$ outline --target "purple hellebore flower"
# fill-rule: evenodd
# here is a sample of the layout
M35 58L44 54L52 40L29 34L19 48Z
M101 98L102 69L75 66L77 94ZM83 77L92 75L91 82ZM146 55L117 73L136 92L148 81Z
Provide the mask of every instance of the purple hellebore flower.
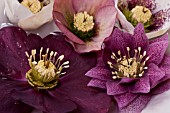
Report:
M119 111L121 113L140 113L150 100L152 95L159 94L169 89L170 87L170 56L165 55L165 52L168 46L168 34L163 35L159 38L152 40L148 40L145 34L143 25L141 23L136 26L134 31L134 35L128 34L130 33L125 33L116 28L113 32L111 36L107 38L104 42L104 48L102 51L102 56L99 60L97 66L92 69L86 73L87 76L92 77L91 81L89 82L88 86L98 87L107 90L107 94L113 96L116 101L118 105Z
M135 26L139 23L143 23L143 24L145 28L146 34L149 37L147 38L152 38L157 37L165 33L170 27L169 28L170 24L170 1L166 0L114 0L115 2L115 6L118 12L118 13L117 17L120 23L120 27L125 30L129 32L129 33L133 33L134 29Z
M17 27L7 27L0 30L0 91L1 89L0 96L0 113L30 113L33 108L35 108L46 113L65 113L69 112L74 113L106 113L110 106L110 97L104 93L97 90L93 88L89 88L87 85L90 80L89 78L84 76L87 71L93 67L96 63L96 56L94 53L84 54L80 55L76 53L70 44L65 41L65 36L61 33L57 32L49 35L42 40L39 36L33 34L27 35L25 31Z
M104 39L110 35L113 29L116 17L117 12L114 6L113 0L55 0L54 3L53 16L56 24L63 33L67 36L66 40L71 43L77 53L83 53L93 51L101 50L101 46Z

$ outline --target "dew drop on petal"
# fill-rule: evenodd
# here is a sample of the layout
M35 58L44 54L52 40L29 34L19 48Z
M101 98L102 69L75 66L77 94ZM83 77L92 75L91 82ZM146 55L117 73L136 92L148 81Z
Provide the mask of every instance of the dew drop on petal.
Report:
M22 47L20 43L18 42L16 43L18 48L21 48Z

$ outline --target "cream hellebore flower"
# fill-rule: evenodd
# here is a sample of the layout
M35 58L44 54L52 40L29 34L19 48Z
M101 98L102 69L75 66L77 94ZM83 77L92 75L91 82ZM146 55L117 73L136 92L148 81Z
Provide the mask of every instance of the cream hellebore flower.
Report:
M5 12L8 18L11 23L16 24L22 28L26 30L31 30L39 28L39 27L48 22L52 21L52 13L49 12L52 12L54 0L5 0Z
M150 38L158 37L158 36L162 35L167 32L167 31L170 27L170 1L168 0L114 0L115 2L115 6L118 11L118 13L117 17L119 21L120 24L119 24L123 30L130 32L128 33L133 33L134 29L134 28L138 23L142 23L144 25L146 33L149 39Z

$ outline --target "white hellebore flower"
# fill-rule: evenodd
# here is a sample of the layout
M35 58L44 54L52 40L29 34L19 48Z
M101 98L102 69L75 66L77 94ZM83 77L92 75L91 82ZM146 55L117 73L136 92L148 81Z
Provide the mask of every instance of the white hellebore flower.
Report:
M148 38L152 38L157 37L167 32L167 31L170 27L170 0L114 0L115 2L115 6L118 11L117 17L118 19L118 23L120 24L115 24L119 27L128 32L133 34L134 28L137 24L138 23L143 23Z
M25 30L33 30L38 28L44 24L48 22L52 21L52 12L54 0L5 0L5 12L10 22L14 24L19 24L17 25Z

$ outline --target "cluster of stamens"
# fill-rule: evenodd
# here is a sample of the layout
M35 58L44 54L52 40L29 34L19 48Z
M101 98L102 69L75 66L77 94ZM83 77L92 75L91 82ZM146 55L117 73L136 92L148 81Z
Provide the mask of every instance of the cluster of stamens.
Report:
M130 49L129 47L125 48L127 49L127 55L123 56L122 55L120 49L117 53L118 55L117 57L115 53L112 53L111 58L115 61L117 62L113 64L113 63L109 61L107 62L110 68L114 70L113 72L112 70L113 79L124 78L135 78L142 77L144 73L144 71L148 69L149 68L145 66L147 61L149 60L149 57L146 56L146 51L143 52L143 54L141 54L141 47L137 47L139 48L134 50L134 55L132 58L130 55Z
M83 12L79 12L81 13L74 14L74 21L73 25L74 23L74 28L78 30L78 31L87 32L93 29L94 27L93 16L91 16L85 11Z
M134 19L138 22L146 23L147 22L151 19L152 14L150 10L147 8L143 6L137 6L131 10L132 14L133 14L132 17Z
M34 13L34 14L39 12L42 8L50 3L50 0L43 0L42 2L39 0L23 0L21 3L21 4L29 9L30 9L31 12Z
M36 58L36 50L32 50L31 53L31 55L28 54L28 52L26 52L26 56L28 57L29 64L31 68L28 72L27 71L26 77L28 80L28 82L31 86L36 87L39 89L47 89L52 88L56 86L58 82L58 78L62 75L66 74L66 72L62 72L63 69L65 68L69 68L69 61L67 61L63 63L61 63L64 58L64 55L59 56L56 60L56 56L59 54L56 52L51 51L49 54L49 48L47 49L45 54L42 54L43 48L40 49L39 61L37 63Z

